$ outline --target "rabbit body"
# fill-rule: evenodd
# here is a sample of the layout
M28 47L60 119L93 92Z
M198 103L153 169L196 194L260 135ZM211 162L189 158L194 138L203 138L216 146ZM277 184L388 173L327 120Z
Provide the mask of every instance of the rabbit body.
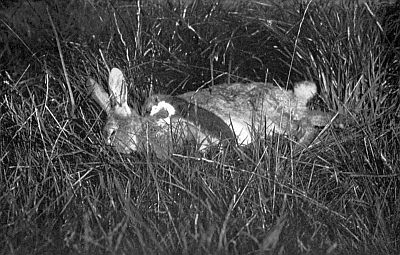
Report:
M301 144L306 145L311 141L316 130L313 126L324 126L330 122L331 115L326 113L309 110L307 104L312 97L316 94L316 87L314 83L306 81L296 84L294 90L285 90L268 83L252 83L244 84L240 83L230 84L225 84L214 86L210 89L205 89L176 96L189 102L216 115L231 127L236 137L239 144L246 145L252 142L255 133L261 131L268 135L272 133L288 134L294 136ZM154 116L163 109L159 106L161 95L155 95L159 100L155 100L151 97L146 102L144 107ZM207 117L199 120L207 122ZM208 127L204 123L203 126Z

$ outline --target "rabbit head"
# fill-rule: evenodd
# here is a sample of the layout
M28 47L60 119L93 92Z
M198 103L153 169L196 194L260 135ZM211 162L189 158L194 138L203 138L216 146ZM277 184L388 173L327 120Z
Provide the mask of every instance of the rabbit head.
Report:
M87 86L92 96L99 105L107 114L107 120L103 130L103 134L106 144L111 146L121 153L129 153L133 151L137 151L140 144L140 136L143 132L143 119L135 108L129 106L127 102L128 90L125 79L121 71L114 67L109 74L108 84L109 94L95 81L91 78L88 79Z

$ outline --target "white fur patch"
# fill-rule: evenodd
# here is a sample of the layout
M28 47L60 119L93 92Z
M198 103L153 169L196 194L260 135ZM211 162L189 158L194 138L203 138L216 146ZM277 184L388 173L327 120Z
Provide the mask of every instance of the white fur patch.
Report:
M311 99L317 92L317 88L314 82L305 81L295 85L294 89L294 93L295 95L298 99L307 101Z
M251 143L251 136L250 132L249 127L243 120L239 120L232 118L230 119L229 120L229 126L232 128L236 138L237 138L238 143L242 145L247 145Z
M170 124L170 120L171 116L175 115L176 111L174 107L171 104L164 101L162 101L157 104L158 105L153 105L151 109L150 116L153 116L160 112L161 110L165 110L168 112L169 116L167 118L161 119L168 124Z

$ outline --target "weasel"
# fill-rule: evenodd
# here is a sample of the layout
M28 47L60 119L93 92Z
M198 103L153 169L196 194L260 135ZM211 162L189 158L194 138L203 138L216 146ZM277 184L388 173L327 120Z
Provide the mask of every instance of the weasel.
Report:
M166 95L157 94L150 96L146 101L144 110L152 116L160 114L165 122L170 123L171 117L180 117L199 127L201 131L210 136L222 140L230 140L234 138L234 134L230 127L219 117L213 113L197 105L178 97Z

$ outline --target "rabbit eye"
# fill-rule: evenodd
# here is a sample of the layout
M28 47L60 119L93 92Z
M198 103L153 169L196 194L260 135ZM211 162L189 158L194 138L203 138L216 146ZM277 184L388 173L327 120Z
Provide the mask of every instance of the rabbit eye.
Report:
M147 103L146 104L142 106L141 111L142 115L146 116L150 115L151 109L151 105Z
M109 144L113 144L112 143L115 138L116 133L117 129L113 128L111 128L106 130L104 136L105 136L106 144L111 145Z

